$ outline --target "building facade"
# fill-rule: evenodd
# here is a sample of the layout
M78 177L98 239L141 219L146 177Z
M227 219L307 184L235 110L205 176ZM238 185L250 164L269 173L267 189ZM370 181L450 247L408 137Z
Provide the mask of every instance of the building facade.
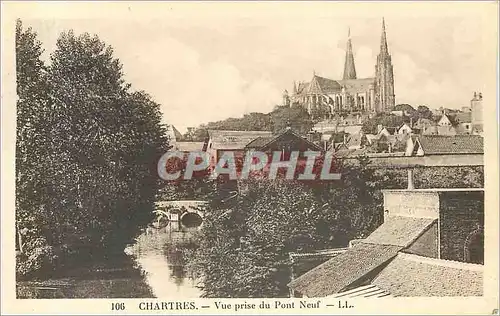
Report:
M385 26L385 22L383 19L380 50L375 67L375 77L367 78L357 78L351 38L349 32L348 36L343 77L341 80L335 80L318 76L315 72L310 82L294 82L293 92L290 96L287 91L283 95L283 105L298 104L307 109L310 114L317 113L323 116L327 116L339 113L351 113L355 112L368 113L373 113L386 112L390 111L395 104L394 81L393 68L391 56L389 53Z

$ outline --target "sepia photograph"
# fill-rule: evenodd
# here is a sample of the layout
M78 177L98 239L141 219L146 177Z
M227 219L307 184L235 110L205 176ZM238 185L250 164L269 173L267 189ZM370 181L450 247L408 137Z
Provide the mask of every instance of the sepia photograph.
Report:
M2 90L2 228L12 231L7 240L3 234L2 258L13 258L8 270L15 285L15 305L39 299L113 299L106 311L205 311L216 314L223 310L246 313L300 312L317 313L321 307L331 314L357 308L349 300L378 302L378 312L397 298L473 298L492 302L476 313L498 314L498 290L486 289L498 283L498 187L497 82L490 80L497 69L497 39L488 36L497 33L498 20L484 12L498 10L498 2L452 3L402 4L319 2L159 3L106 6L63 3L33 3L33 11L3 11L9 18L2 26L2 56L2 81L8 77L13 91ZM11 54L9 70L5 71L5 54ZM245 299L240 305L226 299ZM131 305L125 299L140 299Z

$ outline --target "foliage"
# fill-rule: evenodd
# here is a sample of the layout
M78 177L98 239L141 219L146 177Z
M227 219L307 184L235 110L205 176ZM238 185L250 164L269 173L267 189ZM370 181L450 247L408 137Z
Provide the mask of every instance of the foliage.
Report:
M240 184L240 193L221 202L214 202L206 213L198 240L199 247L192 255L189 261L192 269L204 276L204 297L286 297L289 293L286 285L290 280L291 268L289 258L289 252L301 252L319 249L346 246L350 239L364 236L372 231L380 222L380 198L376 193L375 177L370 169L366 168L368 161L362 160L361 167L350 167L343 170L341 181L333 181L329 184L313 181L309 183L281 179L271 180L254 177Z
M272 127L272 131L276 133L283 131L287 126L289 126L300 134L305 134L310 131L314 124L311 118L306 109L300 106L293 106L291 107L279 108L274 111L270 113L273 123Z
M448 167L436 167L414 168L414 184L416 188L480 188L484 187L484 167L480 166L452 166ZM407 187L407 169L393 169L379 168L374 171L381 180L385 189L401 189Z
M419 105L416 111L417 116L416 119L420 118L429 119L433 119L433 113L427 106L423 105Z
M403 111L404 116L405 115L412 116L416 111L411 105L407 104L399 104L394 106L393 111Z
M272 112L266 114L262 113L254 112L245 115L241 118L230 118L223 120L200 125L199 127L185 134L182 138L192 141L205 141L208 135L207 131L213 129L213 130L260 131L267 131L280 132L289 125L295 130L302 134L307 133L314 126L314 121L305 109L299 105L295 105L290 107L277 106ZM317 115L323 115L322 112Z
M123 78L120 62L113 57L113 50L96 36L85 34L77 36L71 31L62 33L50 58L50 66L45 68L40 60L40 44L31 30L22 30L22 22L18 22L16 41L18 65L18 116L16 194L17 207L16 222L19 231L26 231L22 244L26 244L26 251L30 250L30 244L40 237L45 238L48 246L71 245L81 250L85 247L94 249L93 253L100 253L96 248L123 248L151 218L158 187L158 177L156 173L156 162L168 147L165 127L160 124L161 116L158 105L145 92L133 92Z

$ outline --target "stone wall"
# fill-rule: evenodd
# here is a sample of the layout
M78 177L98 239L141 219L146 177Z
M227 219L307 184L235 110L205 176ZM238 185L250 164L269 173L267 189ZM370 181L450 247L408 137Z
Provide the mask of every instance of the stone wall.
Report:
M478 191L476 192L440 192L440 244L441 258L443 259L467 262L464 253L467 237L479 227L484 225L484 191ZM484 244L483 246L483 255L484 253Z
M407 216L429 218L438 218L439 214L439 194L436 192L427 192L411 190L389 190L383 191L384 197L384 216L387 217L388 215L397 216Z

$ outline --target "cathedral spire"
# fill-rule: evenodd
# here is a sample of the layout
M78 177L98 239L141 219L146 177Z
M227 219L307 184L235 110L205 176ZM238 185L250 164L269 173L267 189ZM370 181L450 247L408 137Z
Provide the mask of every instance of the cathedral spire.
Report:
M388 48L387 41L385 24L385 20L383 17L382 22L382 32L381 39L380 54L388 54Z
M380 112L385 112L390 110L395 105L394 82L392 59L389 53L387 42L385 23L385 19L382 19L382 30L380 52L377 58L375 85L375 111Z
M343 78L344 80L349 79L356 79L356 73L353 54L352 49L352 44L350 34L350 27L348 30L348 38L347 42L346 53L344 71Z

